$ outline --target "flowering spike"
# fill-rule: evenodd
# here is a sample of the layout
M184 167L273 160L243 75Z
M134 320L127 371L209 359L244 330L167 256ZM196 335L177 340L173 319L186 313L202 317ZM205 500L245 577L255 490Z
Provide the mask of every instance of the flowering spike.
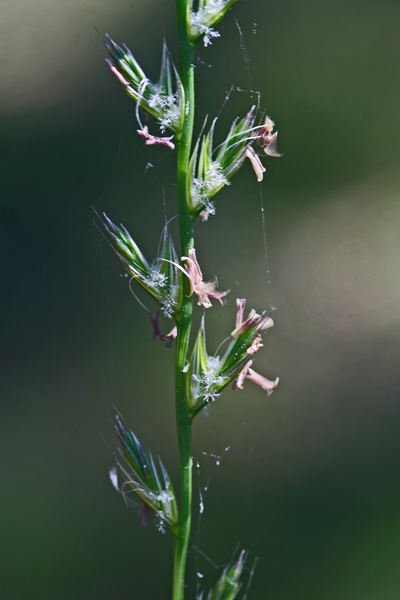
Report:
M205 325L206 310L216 301L224 305L228 291L219 291L216 278L205 282L195 251L195 221L199 216L203 221L215 213L214 200L219 191L230 185L233 176L248 158L260 183L266 171L260 157L277 156L277 133L271 118L256 122L258 107L253 106L244 117L234 119L222 143L214 144L217 117L206 130L205 123L196 142L193 138L194 126L198 118L195 108L195 46L203 42L206 47L220 36L217 26L237 0L177 0L177 49L179 56L179 72L175 66L164 40L162 51L159 79L150 80L128 48L117 44L107 35L108 57L106 61L115 78L135 104L138 134L145 146L161 145L177 152L175 189L177 202L181 251L178 258L166 224L162 234L156 258L150 263L124 226L116 226L106 215L102 224L110 245L130 277L129 284L131 292L148 314L152 324L154 339L163 340L168 348L176 337L175 374L175 403L181 467L181 519L170 478L162 462L145 449L132 431L117 416L115 428L121 445L115 453L116 466L110 473L111 482L128 503L132 494L141 501L141 516L144 526L151 511L157 515L160 529L170 528L174 537L174 569L172 597L182 599L185 593L185 571L190 539L193 482L192 421L201 410L218 398L228 383L235 389L242 389L246 379L253 381L270 394L279 381L270 381L252 369L255 356L263 345L263 335L274 323L265 312L258 314L254 309L245 317L245 299L238 299L235 323L231 332L211 355L207 352ZM232 560L223 570L214 588L208 593L207 600L235 600L242 589L241 579L245 562L243 550L236 562ZM149 310L131 287L133 279L159 304L158 310ZM194 293L202 316L196 339L192 342ZM175 321L168 335L162 334L159 320L161 312ZM154 119L158 129L154 131L149 117ZM205 600L205 594L197 595L199 600Z

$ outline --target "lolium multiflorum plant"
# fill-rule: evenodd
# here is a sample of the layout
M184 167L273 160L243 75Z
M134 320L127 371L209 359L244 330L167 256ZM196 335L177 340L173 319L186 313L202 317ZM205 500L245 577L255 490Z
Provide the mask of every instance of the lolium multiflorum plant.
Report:
M247 114L234 120L222 142L214 143L215 118L207 131L204 126L197 140L193 142L195 108L194 54L199 43L207 46L220 35L215 28L237 0L177 0L179 63L175 65L164 40L161 61L161 71L158 81L151 81L126 46L116 44L108 35L106 45L110 56L106 60L113 74L135 104L138 132L146 146L161 145L176 153L177 171L176 183L180 238L179 254L176 249L167 222L162 233L157 257L151 261L147 259L124 226L114 224L106 214L102 222L103 231L113 250L130 277L130 287L138 283L159 305L159 312L150 315L155 338L164 341L168 347L176 345L175 379L177 435L180 449L181 497L177 499L171 479L161 460L156 461L118 414L114 423L120 446L115 453L115 465L110 474L113 484L128 502L134 496L142 506L142 519L145 523L149 514L154 512L161 530L172 532L174 545L172 587L172 600L183 600L185 589L185 569L191 525L192 485L192 460L191 437L193 420L210 404L217 401L226 386L241 390L246 380L256 382L269 396L278 383L278 378L270 380L253 370L253 364L267 330L273 326L272 318L265 312L245 311L245 299L236 299L236 316L223 352L218 355L208 353L206 342L206 315L215 303L225 305L228 291L218 291L217 279L205 281L195 250L194 227L198 219L205 221L215 212L214 198L229 182L247 158L253 167L258 181L262 181L265 169L259 156L278 156L273 121L268 117L259 117L257 106L250 106ZM211 600L232 600L240 594L246 552L242 551L226 566L213 589L202 593L199 598ZM171 320L170 332L162 334L160 330L159 319L160 312ZM192 317L196 309L201 312L199 329L191 337ZM221 338L226 340L227 332L221 332Z

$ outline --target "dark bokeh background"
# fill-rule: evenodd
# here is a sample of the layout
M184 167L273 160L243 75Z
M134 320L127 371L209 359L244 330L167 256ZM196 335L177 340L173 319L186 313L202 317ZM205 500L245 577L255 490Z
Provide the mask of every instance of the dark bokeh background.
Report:
M232 329L235 296L245 296L255 308L276 307L275 324L256 363L260 372L282 378L278 389L269 399L249 382L242 393L228 391L195 426L194 442L205 506L199 529L195 504L195 529L187 579L194 599L197 581L208 590L238 543L259 560L249 598L284 600L398 600L400 587L399 372L400 311L399 234L400 83L399 4L396 0L285 0L240 0L220 29L223 37L197 55L199 126L206 111L215 116L230 86L261 91L261 104L278 124L282 160L269 159L261 193L248 163L217 201L218 215L196 229L206 278L218 273L221 289L232 288L229 305L210 314L213 347ZM173 180L174 156L164 148L142 149L132 106L104 66L102 42L94 27L128 44L152 79L157 76L163 29L169 41L174 39L174 3L158 0L2 0L0 30L1 310L1 429L0 592L5 600L104 600L162 600L170 598L171 539L158 533L152 523L144 532L134 509L127 509L110 485L107 473L112 460L107 444L115 444L110 420L115 403L144 443L161 456L175 478L177 461L171 373L173 352L150 342L150 325L128 290L118 264L92 223L92 207L124 222L151 259L163 224L163 194L170 217L175 213ZM235 91L221 116L216 135L222 138L233 116L246 112L255 95ZM265 209L268 266L263 238L262 203Z

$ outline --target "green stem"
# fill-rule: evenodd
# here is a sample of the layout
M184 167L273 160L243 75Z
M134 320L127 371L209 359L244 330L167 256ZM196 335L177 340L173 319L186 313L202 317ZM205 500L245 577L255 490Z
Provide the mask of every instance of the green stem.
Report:
M182 247L182 251L187 257L187 252L193 245L193 221L189 214L187 206L187 184L191 179L188 169L193 131L194 114L195 110L194 85L194 70L193 66L194 54L194 49L187 36L186 14L188 10L188 0L177 0L178 31L180 62L180 73L185 93L185 99L186 111L183 129L181 134L178 138L177 151L178 171L177 175L178 199L178 205L180 226Z
M182 486L179 524L174 537L174 564L172 600L184 600L184 588L185 570L191 523L192 479L191 432L192 417L189 415L186 404L186 377L183 371L187 361L189 340L192 320L192 298L188 298L190 291L189 281L184 277L183 285L182 304L178 322L177 350L176 359L176 414L181 464L181 482ZM180 72L185 94L186 111L184 125L181 134L177 138L177 185L179 220L181 239L182 256L188 256L188 250L194 246L193 237L193 221L188 212L186 196L190 177L188 170L193 130L194 112L194 84L193 59L194 49L187 38L186 18L188 7L188 0L177 0L178 33L179 39L180 65Z
M185 395L185 374L181 372L185 364L191 321L191 314L187 320L182 321L178 330L177 345L176 378L176 413L181 462L181 482L182 486L179 525L174 540L174 563L172 600L184 600L184 585L185 569L191 522L192 476L191 433L191 419L186 408Z

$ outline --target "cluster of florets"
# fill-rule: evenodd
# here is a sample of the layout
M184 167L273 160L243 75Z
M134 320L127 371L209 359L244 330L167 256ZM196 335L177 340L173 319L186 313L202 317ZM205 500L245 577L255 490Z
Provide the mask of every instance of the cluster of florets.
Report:
M204 313L191 356L185 370L187 374L187 402L188 410L193 416L218 397L223 389L233 380L233 389L242 389L244 381L248 379L258 384L269 394L278 383L278 379L271 381L258 374L252 368L255 353L262 347L262 336L273 324L272 318L265 313L259 314L252 310L244 320L245 299L238 299L235 327L231 334L232 341L222 357L209 355L206 348L205 325L205 317ZM218 283L216 278L205 282L194 248L189 249L188 256L181 257L183 267L179 262L166 224L161 240L158 258L150 265L128 232L122 225L118 227L105 217L104 227L114 251L127 271L160 305L164 315L176 319L182 287L182 274L189 279L190 295L196 294L198 303L204 310L212 306L212 300L224 306L229 290L221 291L217 289ZM159 329L158 316L150 313L155 338L165 341L169 347L178 332L175 326L168 335L162 335Z
M130 494L137 495L143 504L142 517L143 524L146 524L148 510L153 511L158 518L159 528L164 531L167 526L173 531L178 522L178 507L171 480L163 464L159 458L160 475L151 454L145 450L136 436L125 424L117 414L115 428L121 446L115 454L116 467L110 470L110 478L116 490L122 494L126 502L130 503Z
M243 316L246 300L237 298L237 308L235 328L230 335L231 341L222 357L209 355L206 348L205 319L204 313L190 359L185 369L187 380L187 406L190 414L194 416L200 412L203 408L220 396L223 389L232 381L234 390L242 389L245 379L249 379L258 385L270 395L280 379L270 380L251 369L254 360L254 356L262 346L262 335L273 326L273 319L264 313L259 314L253 309L245 320Z
M197 141L189 164L191 175L191 186L187 201L189 212L194 217L200 216L201 220L207 220L208 216L215 213L215 208L212 200L221 189L230 184L230 180L241 166L246 158L250 160L259 182L262 181L265 168L253 146L255 142L267 156L280 156L276 150L277 132L273 132L274 122L267 116L261 125L255 125L256 109L254 105L243 119L235 119L224 141L215 148L213 146L214 131L217 119L214 120L208 133L200 137Z
M214 147L213 140L217 119L214 120L208 132L200 134L189 161L187 187L187 209L193 221L199 216L203 221L215 213L214 198L222 189L230 184L231 179L248 157L258 181L262 181L265 170L259 155L279 156L276 148L277 138L273 122L268 116L260 124L256 124L257 107L253 106L243 118L234 120L223 142ZM198 303L204 310L211 307L213 301L224 304L229 290L219 292L216 278L205 282L194 248L190 248L187 255L178 260L167 225L164 230L158 256L152 263L148 262L128 232L122 225L118 227L106 216L103 225L114 251L130 276L160 304L160 310L155 315L149 311L155 338L166 341L169 346L178 333L175 326L167 336L160 332L158 317L160 311L178 324L183 291L183 275L189 279L190 295L196 294ZM231 341L223 357L208 355L205 342L204 313L191 356L186 367L187 379L187 408L193 416L207 404L215 400L225 386L232 382L234 389L241 389L246 378L256 382L269 394L278 383L278 379L271 381L257 374L252 368L255 353L262 345L262 335L273 323L271 317L251 311L247 319L243 318L245 300L237 300L236 326L231 335ZM155 83L148 78L126 46L120 47L108 38L109 66L130 97L136 101L136 113L140 128L138 132L146 145L164 145L174 150L174 136L181 134L187 109L183 85L164 42L159 81ZM188 37L193 46L202 40L206 46L220 34L213 29L237 0L197 0L195 9L191 0L187 16ZM152 135L140 119L140 111L154 118L158 124L162 135ZM167 130L173 135L165 136Z
M110 57L106 61L115 76L127 93L136 103L136 113L140 128L138 132L144 139L146 145L163 144L174 150L173 136L163 137L150 134L147 126L142 125L139 109L149 116L154 118L163 134L168 130L175 134L182 130L185 112L185 95L183 86L177 70L171 58L166 44L163 45L160 76L158 82L154 83L148 78L130 51L125 45L119 46L107 35L108 43L106 44Z
M163 230L159 246L158 257L150 264L127 230L123 225L117 226L105 215L102 224L108 240L114 252L121 262L128 275L159 303L162 313L169 318L175 318L181 292L181 273L186 272L178 263L178 258L167 224ZM158 329L158 321L140 300L140 303L150 314L154 330L154 337L168 342L176 336L176 328L167 336L163 336Z
M214 197L221 189L230 184L230 180L240 167L246 158L250 160L259 182L262 181L265 168L253 146L257 144L262 154L270 156L280 156L276 151L277 132L273 132L274 122L267 116L261 125L255 125L256 111L254 105L243 119L235 119L224 141L214 148L213 143L214 129L218 119L214 120L208 133L199 137L189 163L189 169L191 180L187 196L188 210L193 219L200 217L203 221L215 213ZM106 61L113 73L129 95L136 103L136 114L139 125L138 134L143 138L145 145L163 145L173 150L175 146L174 137L182 131L186 110L185 93L179 74L173 63L165 42L163 46L160 77L157 83L150 81L126 45L119 46L108 36L107 46L110 56ZM189 13L189 36L195 44L202 37L205 44L218 34L209 28L220 20L236 0L200 0L196 12L191 5ZM154 118L158 124L161 135L151 134L147 125L143 125L140 115L140 111ZM172 135L164 135L168 130Z

